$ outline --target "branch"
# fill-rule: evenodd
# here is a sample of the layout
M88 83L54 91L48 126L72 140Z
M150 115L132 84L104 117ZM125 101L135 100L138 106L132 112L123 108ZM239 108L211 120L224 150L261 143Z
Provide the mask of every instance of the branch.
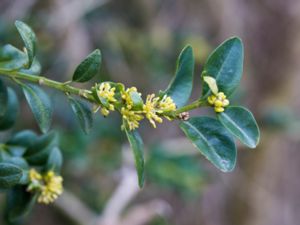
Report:
M67 94L73 94L83 98L93 103L97 103L95 99L89 90L77 88L73 86L69 85L69 82L64 82L66 83L56 81L46 78L42 76L37 76L21 72L13 71L1 68L0 69L0 76L3 76L8 77L14 80L14 81L19 80L25 80L30 82L33 83L46 86L63 92ZM207 106L207 104L206 100L200 99L195 101L190 104L177 109L177 110L169 115L167 116L170 116L175 119L177 118L179 114L190 111L196 109L200 107Z

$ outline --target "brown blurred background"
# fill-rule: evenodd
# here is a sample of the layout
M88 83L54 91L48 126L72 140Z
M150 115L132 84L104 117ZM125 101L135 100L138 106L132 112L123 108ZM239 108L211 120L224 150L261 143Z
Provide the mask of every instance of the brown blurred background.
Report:
M147 146L147 178L145 187L141 190L137 188L134 170L124 135L119 130L120 123L118 115L105 119L98 115L92 134L86 136L80 131L67 103L60 93L49 90L55 102L54 128L61 132L61 146L65 160L63 173L66 192L52 207L38 206L24 224L31 225L140 225L145 224L156 225L297 225L300 220L300 183L299 179L300 165L300 95L300 0L189 0L185 1L175 0L126 0L0 0L0 45L10 43L21 47L21 41L13 25L16 19L25 21L36 31L39 42L38 57L43 67L43 74L59 81L69 80L77 64L95 48L101 48L103 58L101 73L88 87L97 81L110 80L124 83L128 86L136 86L145 94L164 89L173 75L176 59L181 49L187 44L192 44L196 58L194 99L200 95L200 77L201 69L210 51L227 38L236 35L242 38L245 48L245 68L241 86L232 101L241 103L253 111L261 128L261 142L257 149L251 150L239 146L237 169L228 175L218 171L205 160L188 142L182 141L182 134L175 124L167 123L154 130L147 124L142 124L141 131ZM24 128L37 129L33 117L24 102L16 130ZM197 116L208 112L201 109L191 113Z

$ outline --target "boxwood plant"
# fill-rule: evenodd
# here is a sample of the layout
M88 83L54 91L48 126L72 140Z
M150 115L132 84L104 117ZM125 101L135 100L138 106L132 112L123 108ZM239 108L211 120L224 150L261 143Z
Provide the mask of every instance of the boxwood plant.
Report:
M0 145L0 188L7 193L6 219L11 222L21 219L28 211L35 202L47 204L53 202L63 191L60 169L62 162L62 157L55 132L50 131L53 110L51 100L42 87L52 88L64 93L84 133L88 133L93 125L93 115L99 111L104 117L109 116L111 111L117 111L122 117L122 124L121 129L125 132L132 149L137 171L138 183L141 188L144 183L144 161L143 142L138 130L140 122L145 119L149 121L150 125L154 128L165 119L172 121L179 120L179 127L196 148L215 166L223 172L228 172L234 169L236 162L237 154L235 138L250 148L255 148L259 141L259 130L256 122L251 112L246 108L230 104L230 99L241 80L243 68L243 45L241 40L237 37L230 38L224 42L211 53L206 62L201 76L202 84L202 93L193 103L188 103L192 90L194 77L194 59L192 47L187 45L180 54L177 62L175 76L166 89L155 94L149 94L143 99L141 94L135 86L127 88L121 83L109 81L94 84L90 89L77 88L72 84L88 82L100 71L101 63L101 51L97 49L87 56L75 69L72 80L64 82L58 82L41 75L41 67L36 55L37 48L35 35L31 28L23 22L16 20L15 25L24 43L24 49L20 50L12 45L8 44L0 47L0 76L4 79L9 79L16 83L22 90L42 134L38 135L32 131L24 130L14 134ZM4 80L0 80L0 129L5 130L10 128L14 125L19 109L18 99L13 89L5 85ZM199 107L212 107L215 112L215 117L203 116L189 117L188 112Z

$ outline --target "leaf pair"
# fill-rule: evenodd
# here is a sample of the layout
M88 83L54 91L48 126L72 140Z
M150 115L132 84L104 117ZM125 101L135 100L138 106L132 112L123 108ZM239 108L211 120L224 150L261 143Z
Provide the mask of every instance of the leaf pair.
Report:
M86 82L90 80L99 73L101 65L101 53L99 49L96 49L83 60L77 67L73 75L72 81L81 82L81 83ZM93 123L93 114L90 108L85 102L78 99L72 98L74 97L69 96L69 102L71 106L72 110L76 116L82 130L87 134L91 130Z
M186 135L195 145L206 158L213 163L216 167L225 172L233 171L236 161L236 148L232 134L248 147L253 148L257 146L259 139L259 130L256 122L251 112L243 107L231 106L226 108L224 112L216 114L218 119L206 117L193 117L189 121L181 122L180 126ZM234 37L227 40L214 50L207 60L202 73L203 85L202 95L201 99L206 101L207 97L213 94L215 95L219 92L223 92L229 97L238 86L242 75L243 63L243 45L239 38Z
M225 110L225 113L218 114L219 120L208 117L194 117L186 121L180 123L180 127L186 135L205 157L223 172L228 172L233 170L235 166L237 154L234 140L231 134L232 133L250 147L255 147L258 142L259 132L255 121L251 113L250 117L248 111L240 107L231 107ZM227 131L231 131L231 133Z

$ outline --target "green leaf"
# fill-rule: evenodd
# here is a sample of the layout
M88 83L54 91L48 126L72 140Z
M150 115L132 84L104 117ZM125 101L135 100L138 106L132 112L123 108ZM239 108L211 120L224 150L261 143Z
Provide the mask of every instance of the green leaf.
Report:
M12 145L19 146L28 147L32 145L36 139L37 137L36 133L30 130L23 130L15 134L14 135L7 143L8 145Z
M7 197L7 201L5 213L5 217L8 222L13 223L17 222L27 216L33 207L36 200L36 196L32 195L31 193L27 192L25 187L23 186L19 186L14 188L9 191Z
M131 93L130 91L130 96L133 103L133 105L132 109L135 110L142 110L143 108L144 103L142 98L141 97L140 93L133 91Z
M75 99L71 97L69 97L69 101L72 109L78 120L81 127L83 131L87 134L89 133L93 125L93 114L91 110L86 103L78 99Z
M52 132L45 134L37 138L26 150L24 157L28 162L31 165L39 166L43 166L48 160L48 158L51 152L57 145L57 137L56 133Z
M8 95L7 89L3 81L0 78L0 117L4 116L6 111L7 111Z
M231 95L238 86L242 75L243 67L243 45L241 39L234 37L229 39L224 42L212 52L204 66L204 69L202 73L202 78L205 76L209 76L215 78L220 92L224 92L227 96ZM203 98L207 97L212 93L207 83L203 82L203 90L202 94Z
M177 107L179 107L184 106L189 99L190 96L192 91L193 84L194 64L194 60L193 51L191 46L186 46L182 51L177 61L177 66L175 76L165 91L161 93L161 96L165 95L165 94L171 97L175 103Z
M1 48L0 49L0 67L5 69L12 70L17 70L23 67L27 64L28 60L26 55L21 51L13 46L9 44L8 44Z
M233 170L235 166L236 160L236 147L234 141L232 137L218 120L208 117L195 117L180 123L180 127L185 134L207 159L223 172L228 172Z
M98 72L99 74L101 63L101 53L99 49L97 49L90 54L79 64L74 73L72 80L78 82L84 82L88 81L94 77Z
M45 133L50 129L52 117L52 106L51 101L49 97L43 90L38 87L34 85L28 85L22 84L22 88L27 101L40 128L43 133Z
M142 138L136 130L132 131L131 131L127 128L125 128L125 130L128 140L133 151L135 161L135 165L137 170L138 179L139 187L142 188L144 183L144 148Z
M2 157L2 162L11 164L16 166L24 170L28 170L29 168L29 166L27 162L23 158L19 157L12 156L8 155L6 155L3 159Z
M251 148L255 148L257 145L259 141L260 134L259 129L254 117L250 111L245 108L241 107L234 106L230 107L227 107L224 112L220 113L217 114L218 118L223 125L235 136L243 143L247 146Z
M36 140L37 136L35 133L29 130L24 130L17 133L9 140L8 140L6 144L7 144L9 148L9 152L12 156L21 157L22 157L27 148Z
M19 103L16 95L12 88L8 88L8 101L6 111L4 115L2 116L0 116L0 130L3 130L11 128L15 123L19 110Z
M36 53L36 38L35 34L32 30L28 25L21 21L17 21L16 20L15 25L20 35L23 40L28 58L28 63L26 66L26 68L30 68L31 66Z
M63 157L61 151L58 147L54 147L51 152L48 158L47 165L46 164L47 170L53 170L57 172L60 172L62 165L63 161Z
M6 163L19 167L21 170L22 168L22 175L18 183L19 184L27 184L29 180L28 179L28 173L29 165L25 159L21 157L18 157L12 156L8 154L3 154L3 150L0 154L1 154L1 161L2 163Z
M18 184L22 176L22 169L12 164L8 163L2 163L4 162L0 163L0 187L1 189L10 188L15 185Z

